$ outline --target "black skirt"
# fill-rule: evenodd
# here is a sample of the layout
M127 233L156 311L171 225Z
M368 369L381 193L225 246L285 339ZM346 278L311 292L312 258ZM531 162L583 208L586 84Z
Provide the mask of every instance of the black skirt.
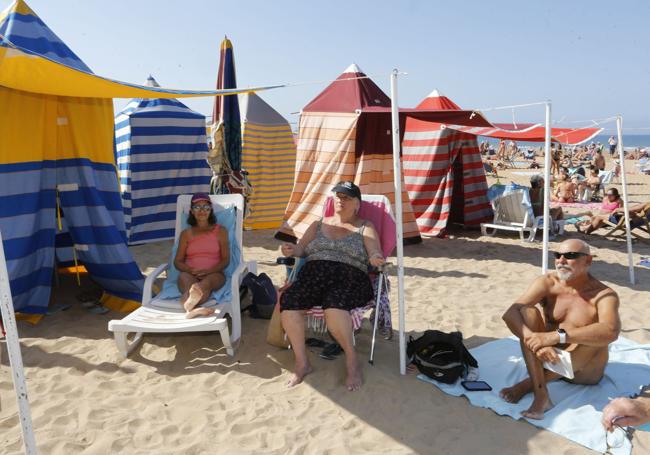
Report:
M374 295L368 274L355 267L341 262L322 260L315 260L305 263L299 272L296 280L281 296L280 304L281 310L306 310L318 306L324 309L332 308L350 311L355 308L366 306L373 299Z

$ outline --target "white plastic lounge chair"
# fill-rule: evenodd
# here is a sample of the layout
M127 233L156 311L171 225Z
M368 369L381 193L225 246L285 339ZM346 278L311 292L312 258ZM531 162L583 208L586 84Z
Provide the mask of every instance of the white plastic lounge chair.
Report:
M231 263L225 271L227 280L224 288L214 293L212 298L201 306L206 307L214 307L216 312L210 316L187 319L183 308L178 298L167 299L160 297L166 293L179 294L177 288L173 291L167 292L175 286L175 281L166 284L158 296L152 298L152 287L156 279L163 271L168 270L168 278L174 275L173 261L179 236L186 225L192 195L179 195L177 202L175 237L175 244L169 264L161 264L145 279L142 306L121 320L111 320L108 325L108 329L113 332L119 352L126 358L141 340L144 333L162 333L219 331L224 345L229 355L233 355L241 334L241 325L239 288L241 281L247 272L256 273L256 263L243 261L242 234L244 201L242 196L238 194L210 196L218 223L228 230L231 254ZM232 327L232 334L230 332L226 315L230 316ZM135 334L132 340L128 339L128 334ZM219 298L219 304L215 298L215 293Z
M532 209L526 202L528 199L524 189L518 189L498 197L492 201L494 216L493 223L480 223L482 235L494 236L497 230L503 230L519 232L520 237L523 242L525 240L530 242L534 241L538 228L543 228L543 216L534 217L532 214ZM564 233L564 220L553 221L552 227L554 232L556 232L560 235ZM524 233L528 233L526 238Z

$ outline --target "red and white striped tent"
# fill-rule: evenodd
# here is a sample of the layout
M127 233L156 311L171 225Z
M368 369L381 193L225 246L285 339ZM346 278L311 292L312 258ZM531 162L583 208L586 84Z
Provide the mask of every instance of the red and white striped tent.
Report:
M428 236L443 236L449 222L467 225L477 225L492 218L492 212L487 195L488 187L476 137L472 134L465 133L438 123L407 117L402 149L402 159L405 184L416 218L420 234ZM460 106L435 90L417 106L415 110L460 110Z
M387 196L395 208L391 133L390 98L354 64L349 67L304 108L300 116L295 174L293 190L285 213L283 225L276 234L276 238L291 241L301 237L311 223L321 218L323 205L333 186L343 180L353 180L364 194L381 194ZM407 192L402 191L403 218L404 243L418 243L421 239Z

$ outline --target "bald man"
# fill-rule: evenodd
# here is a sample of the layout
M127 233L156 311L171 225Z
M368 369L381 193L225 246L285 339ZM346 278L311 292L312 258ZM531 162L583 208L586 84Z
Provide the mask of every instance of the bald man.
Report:
M571 239L562 242L554 254L556 271L548 273L536 279L527 290L502 316L510 331L519 338L529 377L510 387L501 390L500 395L506 401L516 403L525 395L532 392L534 396L532 404L521 416L532 419L543 419L545 412L553 406L547 388L547 382L561 378L558 374L543 368L543 362L558 363L559 359L554 347L570 352L575 377L570 382L589 385L596 384L601 380L608 360L608 345L616 340L620 331L619 298L614 291L590 275L588 271L592 261L589 247L583 240Z

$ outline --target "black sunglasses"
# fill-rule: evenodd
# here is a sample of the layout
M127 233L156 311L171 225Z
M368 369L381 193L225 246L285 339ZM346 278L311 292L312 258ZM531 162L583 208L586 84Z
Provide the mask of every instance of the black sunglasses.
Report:
M565 259L569 260L573 260L583 256L588 256L588 254L587 253L579 252L553 252L555 259L560 259L563 255Z

